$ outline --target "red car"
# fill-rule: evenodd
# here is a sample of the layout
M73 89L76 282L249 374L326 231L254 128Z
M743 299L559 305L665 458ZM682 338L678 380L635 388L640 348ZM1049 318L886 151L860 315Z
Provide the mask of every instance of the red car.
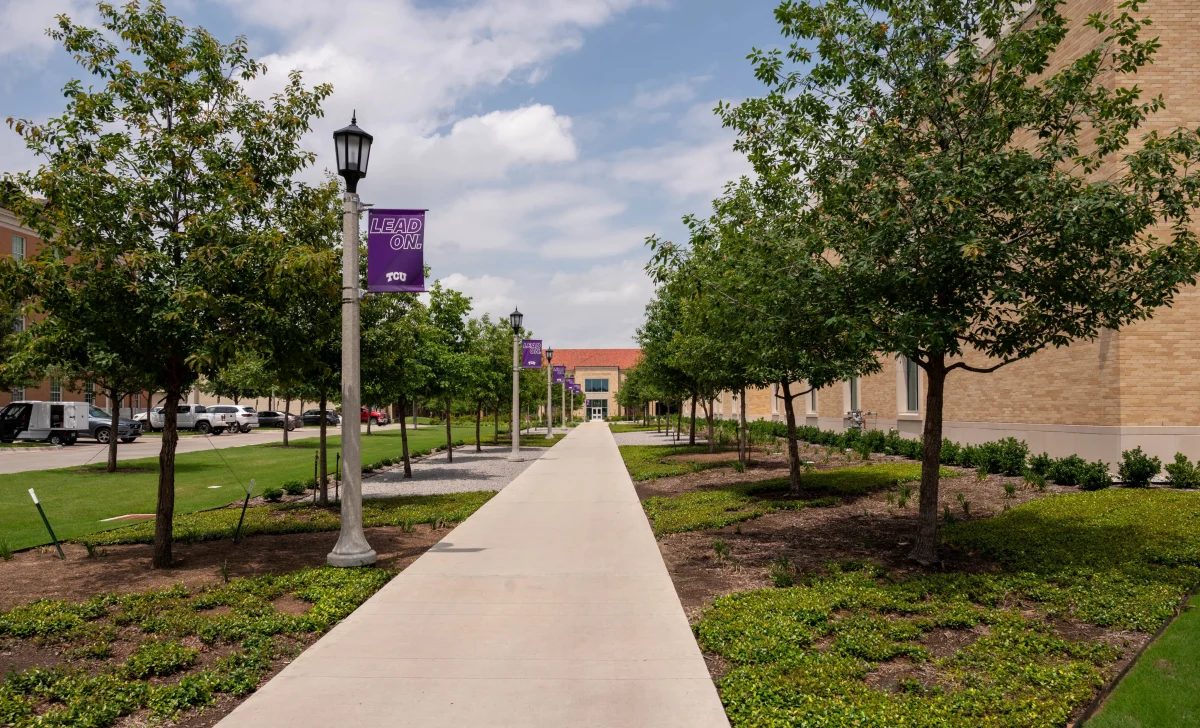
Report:
M364 405L361 409L360 423L367 423L369 419L374 425L384 425L389 424L390 420L386 412L381 411L369 410Z

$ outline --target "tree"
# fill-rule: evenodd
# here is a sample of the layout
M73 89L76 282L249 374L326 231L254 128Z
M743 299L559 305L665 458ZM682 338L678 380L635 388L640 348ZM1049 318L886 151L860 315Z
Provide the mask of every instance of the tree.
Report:
M506 320L492 321L485 313L482 318L471 320L469 324L471 331L469 338L472 344L470 394L476 421L476 451L481 453L481 419L485 407L491 407L494 415L494 442L499 443L499 425L500 413L506 401L511 401L512 339L511 328Z
M456 397L469 387L472 374L470 352L472 345L467 319L470 309L470 299L459 292L443 287L439 281L431 290L429 307L430 333L428 345L421 348L427 357L429 375L424 390L426 398L442 404L446 419L447 457L449 462L453 462L452 405Z
M945 4L913 0L816 0L782 3L775 14L792 43L786 51L755 51L750 58L769 95L719 109L759 174L790 176L809 186L813 220L854 287L870 302L871 323L884 352L907 356L926 372L927 384L919 525L911 558L926 564L937 559L938 479L945 379L953 371L988 373L1050 347L1060 347L1148 317L1196 277L1200 262L1191 221L1200 182L1192 167L1200 154L1200 141L1192 130L1145 134L1131 147L1129 135L1163 104L1160 97L1144 101L1134 74L1153 59L1159 41L1144 38L1136 0L1082 21L1096 34L1084 53L1051 72L1049 64L1069 30L1055 0L1037 0L1031 9L1019 0L967 0Z
M724 347L738 350L732 355L709 354L726 384L763 387L778 383L787 421L790 493L799 495L801 474L796 426L795 400L814 390L879 370L875 338L868 324L866 301L843 269L829 259L801 188L791 179L762 176L728 185L725 195L714 202L714 213L708 220L685 219L692 233L685 267L677 262L683 253L673 246L657 245L655 260L660 275L672 275L677 270L690 270L692 294L690 306L697 321L683 329L702 326L708 352ZM743 440L745 396L741 398Z
M8 120L43 164L37 171L6 177L0 200L43 238L56 261L46 258L47 276L61 275L69 287L94 287L96 309L120 310L121 316L102 328L93 328L93 319L63 320L92 342L139 363L165 397L153 565L162 568L171 566L177 405L202 373L209 373L254 334L261 321L262 302L279 238L262 227L262 211L314 157L298 145L331 88L325 85L307 90L294 72L284 90L265 102L249 98L242 85L262 74L263 67L248 56L244 37L225 45L202 28L187 28L156 0L145 7L97 5L102 28L87 28L62 15L51 35L102 83L97 89L73 79L63 90L68 102L64 113L42 125ZM46 314L63 318L75 310L47 285L38 291L37 304ZM104 283L123 279L124 287Z
M23 354L28 350L30 336L24 324L27 299L33 293L32 277L27 265L10 257L0 258L0 390L7 390L32 384L35 380L28 360Z
M236 405L243 399L250 399L264 396L271 391L272 381L270 372L261 354L248 348L243 348L237 352L228 364L219 368L209 377L200 383L200 390L208 394L233 400Z

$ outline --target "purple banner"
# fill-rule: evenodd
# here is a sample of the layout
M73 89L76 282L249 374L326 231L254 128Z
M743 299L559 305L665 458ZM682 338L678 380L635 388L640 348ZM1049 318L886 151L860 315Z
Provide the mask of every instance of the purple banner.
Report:
M565 366L552 366L552 383L564 383L566 367Z
M542 340L522 340L522 369L538 369L542 368Z
M426 210L370 209L368 217L368 291L373 292L424 292L424 269L423 252Z
M573 375L572 377L567 377L565 378L565 382L568 386L572 388L576 386Z

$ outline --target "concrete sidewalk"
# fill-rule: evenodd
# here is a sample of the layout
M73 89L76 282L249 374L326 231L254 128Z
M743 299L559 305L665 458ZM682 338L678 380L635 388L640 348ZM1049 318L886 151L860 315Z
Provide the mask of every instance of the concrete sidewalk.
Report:
M729 725L630 480L606 424L582 424L472 516L218 724L223 728L366 726L573 728L705 728Z

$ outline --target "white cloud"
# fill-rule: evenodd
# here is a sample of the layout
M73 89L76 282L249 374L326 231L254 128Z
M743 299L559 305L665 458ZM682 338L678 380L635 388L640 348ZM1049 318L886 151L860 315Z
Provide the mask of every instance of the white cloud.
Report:
M516 300L517 283L514 279L486 274L478 277L472 278L460 273L454 273L439 280L445 287L462 292L471 298L473 311L477 315L488 313L495 317L507 317Z
M75 22L92 25L97 21L93 3L86 0L3 0L0 4L0 58L4 58L6 63L40 66L59 44L45 34L48 28L57 27L56 17L60 14L66 14Z
M552 106L538 104L511 110L502 110L458 120L447 134L412 139L411 159L395 166L409 174L417 167L424 184L465 180L479 181L501 179L514 167L537 164L550 164L574 161L579 153L571 131L572 119L557 114Z
M709 76L697 76L665 85L649 86L641 86L633 100L632 105L638 109L651 110L658 109L668 106L690 102L696 97L698 87L709 80Z
M725 184L753 171L744 156L733 149L734 134L722 128L712 113L715 103L702 104L692 107L679 123L681 138L656 147L624 150L612 167L612 176L619 181L658 185L678 200L715 197L721 192Z

